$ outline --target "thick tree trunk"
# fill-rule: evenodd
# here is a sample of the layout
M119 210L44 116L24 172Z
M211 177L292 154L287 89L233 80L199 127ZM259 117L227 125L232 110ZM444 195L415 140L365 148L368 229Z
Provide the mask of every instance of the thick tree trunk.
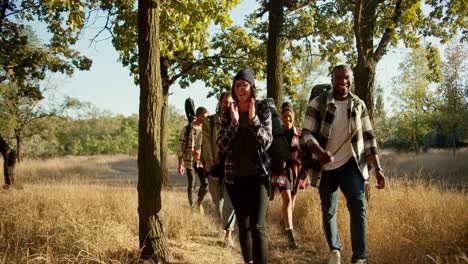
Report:
M271 0L269 4L269 31L267 47L267 97L274 98L278 110L280 108L283 98L283 51L284 47L283 34L283 25L284 21L283 0Z
M375 73L375 63L369 61L363 60L359 60L354 70L355 82L355 92L365 103L367 107L371 120L373 116L374 102L373 98Z
M14 150L10 148L10 147L4 139L4 138L0 136L0 151L3 157L4 161L4 174L5 186L9 186L15 183L15 172L16 158L16 154Z
M151 1L139 0L138 5L138 41L140 74L140 93L139 126L138 171L138 202L139 224L139 242L142 249L141 258L158 263L167 263L169 253L168 244L165 238L159 213L161 209L161 191L163 179L162 174L160 143L161 110L163 106L162 89L160 66L159 23L159 15L160 1L156 0Z
M376 66L381 57L380 52L378 57L376 57L374 51L374 37L376 9L377 9L378 1L370 0L357 0L355 4L354 17L354 31L356 39L356 46L358 53L358 57L357 64L354 70L355 80L355 92L365 103L369 112L371 120L373 116L373 92Z

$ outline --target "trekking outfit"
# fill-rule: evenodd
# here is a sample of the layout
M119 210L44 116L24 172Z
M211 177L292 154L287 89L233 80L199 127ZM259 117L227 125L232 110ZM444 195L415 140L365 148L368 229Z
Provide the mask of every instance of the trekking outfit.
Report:
M209 182L208 187L218 215L222 222L224 230L234 230L235 218L234 210L229 196L226 190L222 175L215 175L216 171L213 168L220 165L218 157L218 147L216 141L221 124L221 116L217 113L208 117L203 124L202 135L203 135L202 146L202 160L206 162L208 160L212 160L212 169L206 172ZM213 179L215 177L218 179Z
M204 169L202 163L200 159L195 160L191 153L195 150L201 151L202 143L202 125L195 125L192 121L188 126L181 130L179 137L179 142L177 152L178 157L182 157L187 174L188 184L187 189L187 193L190 207L194 207L193 192L195 188L196 182L195 177L195 173L197 174L200 182L200 185L198 193L198 201L200 204L208 190L208 181L205 175Z
M271 113L269 109L262 104L256 103L256 116L250 121L247 112L239 112L239 124L235 125L227 118L223 118L217 141L219 148L225 155L225 171L224 182L234 207L239 229L239 239L245 263L253 260L255 264L267 263L267 256L268 246L266 234L266 218L269 200L270 181L269 176L270 157L266 152L273 140L272 132Z
M367 156L378 153L377 144L366 107L363 101L355 95L350 92L347 100L339 101L334 99L332 89L313 99L309 104L304 121L303 140L307 145L318 144L325 150L334 153L335 161L321 166L316 153L312 154L311 167L311 172L312 185L318 187L321 200L323 226L330 251L341 249L342 245L339 237L336 219L336 212L338 200L338 187L341 189L347 201L347 205L350 213L352 250L353 251L352 262L361 259L366 259L366 211L367 205L365 189L369 175L367 164ZM320 105L320 101L326 102L326 106ZM325 95L327 100L322 100ZM320 109L325 109L323 114Z
M252 118L249 114L251 107L246 111L244 106L242 112L238 111L239 107L234 104L239 102L237 91L241 97L241 104L251 103L255 95L255 84L254 71L250 68L242 68L234 78L231 92L234 102L223 116L217 140L219 151L224 160L224 182L234 208L239 230L239 240L244 261L248 263L267 264L268 246L266 231L266 222L269 199L270 187L269 169L271 161L267 151L273 141L272 112L266 104L256 101L255 106L255 114ZM232 108L238 115L238 122L234 123L231 119Z

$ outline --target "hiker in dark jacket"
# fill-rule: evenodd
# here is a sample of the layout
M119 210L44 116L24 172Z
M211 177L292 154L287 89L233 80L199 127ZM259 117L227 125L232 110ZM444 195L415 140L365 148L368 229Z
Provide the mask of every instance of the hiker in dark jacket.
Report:
M340 65L333 68L331 75L332 89L313 99L309 104L304 121L303 138L312 153L311 168L311 184L318 187L321 201L323 226L330 251L329 264L338 264L342 262L340 252L342 245L338 233L336 214L338 199L338 186L346 198L351 220L352 263L366 263L367 259L366 252L366 215L367 205L365 189L369 177L368 162L374 168L377 181L377 188L382 190L385 186L385 178L379 162L377 145L366 106L362 100L350 92L354 76L352 69L346 65Z
M202 141L202 125L208 114L208 110L203 107L197 107L195 120L181 130L179 137L179 142L177 150L178 160L178 173L183 177L185 169L187 172L188 185L187 190L188 198L190 207L194 208L195 207L199 208L202 213L203 211L201 204L208 189L208 180L206 179L204 169L201 161ZM196 204L193 203L193 190L194 192L196 182L195 177L195 171L199 178L200 185Z
M225 232L224 245L226 247L234 247L234 243L232 237L232 231L234 230L235 220L234 210L229 196L226 190L223 178L224 172L224 160L219 160L219 155L218 147L216 142L221 123L222 116L225 112L229 105L234 101L230 92L224 92L220 96L216 113L205 120L202 130L203 137L202 144L202 160L204 161L206 173L209 179L209 191L215 206L216 211Z
M232 89L232 93L235 103L231 104L228 111L224 116L217 140L219 149L225 156L225 185L232 201L239 227L239 241L245 263L266 264L268 247L266 233L266 217L268 208L270 183L268 174L269 174L270 159L266 151L273 142L271 112L264 104L256 103L255 94L255 82L253 69L245 68L240 70L234 78Z
M286 162L286 170L282 170L281 173L272 173L272 181L274 185L280 192L282 200L282 207L281 212L286 233L288 237L288 247L294 249L298 247L295 236L293 225L293 212L297 195L298 189L303 189L310 184L309 183L306 171L301 170L302 148L303 142L301 129L294 126L295 115L292 103L284 102L281 108L281 120L282 124L289 148L288 160ZM301 171L303 175L300 175Z

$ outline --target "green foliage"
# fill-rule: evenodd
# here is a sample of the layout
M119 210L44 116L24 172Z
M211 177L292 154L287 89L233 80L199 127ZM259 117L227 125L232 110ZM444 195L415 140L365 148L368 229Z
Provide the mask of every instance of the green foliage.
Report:
M161 57L163 84L168 87L176 82L183 88L198 80L202 80L207 75L206 70L212 59L217 55L211 53L216 50L209 41L208 27L213 25L225 30L232 22L228 12L241 1L237 0L233 1L221 0L223 1L206 0L195 1L185 0L181 1L167 1L162 5L160 20L161 29L160 33L161 47ZM138 63L136 10L134 1L117 1L106 7L110 13L115 15L111 30L113 34L113 45L119 53L119 58L123 65L128 68L138 84Z
M466 60L468 53L466 43L453 40L446 49L446 57L441 69L442 77L442 81L437 93L439 100L436 115L432 122L433 127L439 138L445 138L445 143L454 148L461 144L468 141L468 130L467 126L462 124L467 124L468 116L468 105L467 101L468 89L468 65Z
M25 138L24 156L35 157L40 157L70 155L124 154L131 155L136 155L138 151L138 115L132 115L127 117L100 111L94 106L88 103L81 103L81 108L78 117L71 117L57 116L38 120L30 125L28 131L34 131L31 136ZM169 153L175 153L177 146L180 129L187 124L185 117L174 106L169 105L169 113L168 134L168 147ZM78 112L75 110L73 116L77 116Z
M430 129L430 121L432 118L435 110L436 100L434 93L429 88L430 82L426 77L429 71L427 64L426 50L422 49L415 49L407 56L407 60L400 65L402 73L394 83L396 100L396 108L394 112L398 123L396 130L395 137L402 140L406 140L408 144L410 144L414 151L418 152L420 148L425 142L424 140Z

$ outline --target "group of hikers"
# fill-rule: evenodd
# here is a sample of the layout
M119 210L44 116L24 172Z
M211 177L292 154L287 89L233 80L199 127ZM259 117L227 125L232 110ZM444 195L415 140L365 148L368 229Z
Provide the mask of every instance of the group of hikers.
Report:
M225 247L234 247L232 234L237 221L239 243L245 263L267 264L268 244L266 233L267 210L274 187L281 193L282 205L281 211L289 248L294 249L298 247L293 226L293 211L298 190L310 185L318 187L321 203L323 228L330 251L329 264L341 263L340 251L342 247L338 232L336 215L338 199L338 186L345 196L350 215L352 263L367 263L366 246L366 213L367 207L366 192L369 176L369 165L375 172L378 190L385 188L385 178L379 161L377 145L366 106L363 101L351 92L354 76L351 67L347 65L337 65L331 71L331 87L309 101L302 130L294 125L295 114L293 105L289 102L283 103L279 112L283 134L287 142L287 157L283 163L272 158L270 148L277 136L274 132L274 119L276 112L263 101L257 100L254 71L250 68L243 68L234 77L231 91L221 94L215 115L208 116L207 108L197 107L193 121L180 132L178 150L178 171L181 176L186 171L188 182L188 198L190 207L203 211L202 202L209 189L225 233ZM197 200L194 202L195 172L200 182Z

